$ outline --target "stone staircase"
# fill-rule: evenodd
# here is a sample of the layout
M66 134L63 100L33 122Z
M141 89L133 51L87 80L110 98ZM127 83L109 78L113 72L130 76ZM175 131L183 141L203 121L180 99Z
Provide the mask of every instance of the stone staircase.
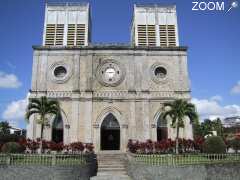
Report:
M91 178L91 180L128 180L132 179L127 175L127 172L125 168L126 166L126 154L118 151L104 151L97 154L98 166L98 171L97 176Z

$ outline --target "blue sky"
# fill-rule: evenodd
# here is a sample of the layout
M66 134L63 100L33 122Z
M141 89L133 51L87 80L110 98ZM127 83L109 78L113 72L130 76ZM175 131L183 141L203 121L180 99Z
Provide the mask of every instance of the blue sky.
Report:
M130 40L130 26L132 15L133 3L173 3L177 5L180 45L189 47L188 63L191 85L193 101L197 106L202 118L208 117L240 115L240 47L239 43L240 29L240 7L234 9L227 13L224 11L192 11L192 0L105 0L87 0L84 2L90 2L91 6L92 26L92 42L119 42L128 43ZM25 127L23 116L26 103L26 98L31 82L32 54L32 45L40 45L42 42L42 36L44 17L44 0L9 0L0 2L0 50L1 54L0 59L0 120L7 120L16 126ZM230 0L223 0L226 9L230 6ZM65 2L62 0L58 2ZM70 0L73 2L77 0Z

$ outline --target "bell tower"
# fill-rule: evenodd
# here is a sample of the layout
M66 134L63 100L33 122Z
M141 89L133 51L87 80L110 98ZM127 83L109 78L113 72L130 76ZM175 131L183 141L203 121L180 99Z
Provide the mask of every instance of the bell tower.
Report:
M74 46L78 47L83 46L88 46L90 39L90 30L89 25L90 19L89 4L87 3L47 3L45 9L45 20L44 25L43 42L43 46Z
M134 11L132 27L132 44L135 46L166 47L174 47L179 46L178 27L177 22L176 5L170 5L166 6L154 4L152 5L138 5L134 4Z

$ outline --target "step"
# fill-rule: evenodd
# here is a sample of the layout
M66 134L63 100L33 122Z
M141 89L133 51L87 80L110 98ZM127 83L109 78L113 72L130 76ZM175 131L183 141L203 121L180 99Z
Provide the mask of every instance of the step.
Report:
M111 167L109 168L114 167L125 167L125 164L98 164L98 167Z
M100 167L102 168L98 168L98 171L126 171L125 167Z
M118 175L114 173L114 174L111 175L107 174L103 174L93 177L91 177L91 180L131 180L131 178L127 175Z

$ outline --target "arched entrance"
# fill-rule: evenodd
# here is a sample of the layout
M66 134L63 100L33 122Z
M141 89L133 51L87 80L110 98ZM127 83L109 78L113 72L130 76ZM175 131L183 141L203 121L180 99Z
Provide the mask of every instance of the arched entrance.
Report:
M55 143L63 142L63 122L62 117L59 113L59 115L57 115L54 119L52 126L52 141L57 142Z
M100 131L101 137L101 150L119 150L120 148L120 126L117 120L113 114L111 113L104 118L104 119L101 126L101 133Z
M168 138L168 134L167 121L166 119L161 119L159 115L159 117L157 123L157 141L160 141Z

